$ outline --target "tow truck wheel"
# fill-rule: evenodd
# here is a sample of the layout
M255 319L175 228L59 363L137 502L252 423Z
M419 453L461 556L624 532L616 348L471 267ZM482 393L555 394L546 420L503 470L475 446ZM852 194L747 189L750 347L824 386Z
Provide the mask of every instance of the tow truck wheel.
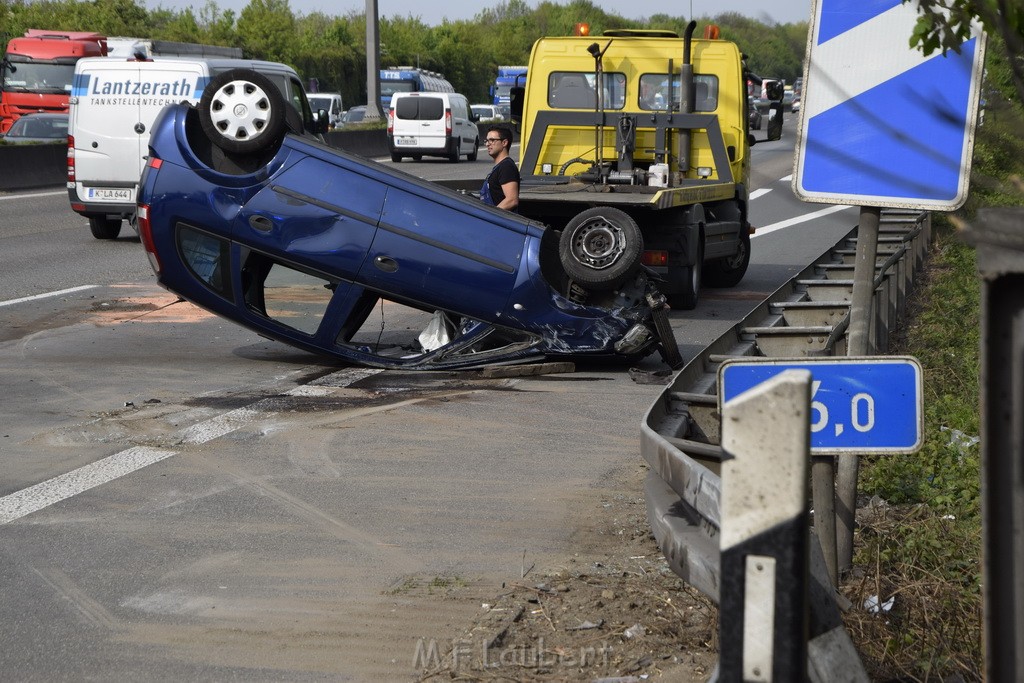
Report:
M93 236L97 239L113 240L119 236L122 226L122 222L121 218L109 218L105 216L89 216L89 221L90 229Z
M706 285L714 287L734 287L742 280L749 266L751 252L750 235L745 230L739 244L737 253L730 257L723 257L709 262L704 276Z
M289 107L278 89L269 78L250 69L236 68L224 72L213 78L205 89L199 105L200 122L205 133L212 143L224 151L237 154L248 154L272 148L282 140L286 124L285 107Z
M635 221L626 213L618 209L607 207L595 207L581 212L571 219L562 232L559 242L559 254L562 265L569 277L582 286L597 290L615 289L639 268L642 252L643 242L640 230Z

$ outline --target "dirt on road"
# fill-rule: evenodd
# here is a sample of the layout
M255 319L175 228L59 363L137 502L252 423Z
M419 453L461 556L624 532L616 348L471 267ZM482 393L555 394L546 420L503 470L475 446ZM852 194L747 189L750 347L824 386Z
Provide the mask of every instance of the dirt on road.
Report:
M424 643L416 653L422 668L421 681L585 681L606 680L624 683L652 680L695 682L708 680L717 661L717 607L678 578L668 566L651 533L642 492L647 466L631 463L606 481L606 488L593 508L578 510L577 531L572 540L573 554L555 566L537 567L526 560L520 576L510 577L501 591L480 605L479 613L451 643Z

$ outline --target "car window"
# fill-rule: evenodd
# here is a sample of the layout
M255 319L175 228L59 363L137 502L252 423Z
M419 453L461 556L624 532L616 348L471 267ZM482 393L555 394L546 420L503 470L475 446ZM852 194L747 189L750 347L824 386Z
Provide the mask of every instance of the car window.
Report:
M665 111L670 97L673 103L672 111L680 111L681 93L680 77L677 73L673 75L670 93L667 74L643 74L640 79L640 89L638 95L638 106L644 110ZM695 95L694 112L705 112L714 111L717 107L719 88L718 76L695 73L694 78Z
M548 81L548 105L553 108L594 109L597 103L596 77L595 73L579 72L551 72ZM602 80L603 102L605 109L622 109L625 103L626 78L623 73L605 72Z
M429 121L442 119L444 112L444 104L442 99L437 97L403 97L398 99L395 109L397 119Z

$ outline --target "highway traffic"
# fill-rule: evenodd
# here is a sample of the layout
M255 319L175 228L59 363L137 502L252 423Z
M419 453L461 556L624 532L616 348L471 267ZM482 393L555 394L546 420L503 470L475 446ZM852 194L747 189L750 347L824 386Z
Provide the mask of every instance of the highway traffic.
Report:
M85 220L71 211L63 188L0 195L0 365L5 376L0 433L0 572L9 588L0 594L5 671L17 679L114 678L195 678L215 670L220 678L392 680L415 676L414 652L421 637L448 642L503 582L520 578L523 564L552 565L573 554L573 533L613 491L616 472L641 466L637 434L641 416L664 386L636 382L626 366L577 366L575 373L489 379L476 372L402 373L345 366L265 339L196 308L156 286L143 249L129 229L114 241L93 240ZM688 360L851 230L857 220L856 208L799 203L790 189L796 121L788 117L782 139L753 147L751 220L756 228L750 269L738 288L704 291L698 308L669 314L684 358ZM400 169L428 179L483 179L491 162L484 154L477 162L403 161ZM459 577L462 590L443 599L426 588L437 577ZM656 353L636 367L642 374L667 370Z

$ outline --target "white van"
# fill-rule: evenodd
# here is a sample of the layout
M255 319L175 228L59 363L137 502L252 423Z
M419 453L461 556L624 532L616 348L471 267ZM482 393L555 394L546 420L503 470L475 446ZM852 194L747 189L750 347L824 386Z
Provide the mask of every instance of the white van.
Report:
M224 58L156 58L144 61L126 61L100 57L80 59L76 64L69 109L68 192L72 210L88 218L92 235L98 239L115 239L120 232L123 218L134 224L136 193L147 155L150 129L157 115L166 104L199 101L207 84L218 74L236 68L252 69L269 77L301 116L302 124L310 133L316 129L300 78L292 68L280 63Z
M477 118L470 110L467 98L461 94L444 92L415 92L411 93L394 93L388 113L388 140L392 161L399 162L406 156L418 160L425 156L442 156L456 163L463 154L470 161L476 161L479 145L479 132L476 122Z
M321 109L326 112L330 128L333 129L340 126L344 110L342 104L342 98L339 93L322 92L318 93L309 93L308 97L312 111L316 115Z

